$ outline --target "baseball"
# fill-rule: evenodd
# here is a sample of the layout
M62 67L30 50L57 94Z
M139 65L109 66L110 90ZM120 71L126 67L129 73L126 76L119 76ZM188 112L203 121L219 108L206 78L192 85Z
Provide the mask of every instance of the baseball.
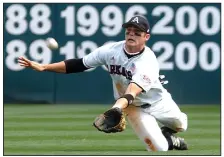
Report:
M58 44L56 40L53 38L47 38L46 40L46 44L49 49L54 50L58 48Z

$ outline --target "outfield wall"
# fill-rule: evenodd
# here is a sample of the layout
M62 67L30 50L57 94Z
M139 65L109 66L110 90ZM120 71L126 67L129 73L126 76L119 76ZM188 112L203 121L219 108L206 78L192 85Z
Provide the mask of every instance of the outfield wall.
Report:
M178 104L221 104L221 70L220 66L221 38L221 5L212 3L202 4L177 4L173 3L169 4L155 4L151 3L147 4L113 4L109 3L101 4L33 4L9 4L5 3L3 6L4 14L4 38L3 45L4 50L3 54L4 60L3 85L4 103L101 103L105 104L109 103L113 103L113 96L111 79L103 66L84 73L66 75L47 72L41 73L19 66L15 59L22 55L44 64L50 63L72 58L80 58L107 42L119 41L124 39L124 31L121 27L122 23L128 19L136 13L144 15L149 19L151 30L151 38L147 45L152 48L158 58L161 69L161 74L165 74L170 83L164 86L172 93L172 95ZM53 52L47 48L43 40L48 37L53 37L57 39L61 48Z

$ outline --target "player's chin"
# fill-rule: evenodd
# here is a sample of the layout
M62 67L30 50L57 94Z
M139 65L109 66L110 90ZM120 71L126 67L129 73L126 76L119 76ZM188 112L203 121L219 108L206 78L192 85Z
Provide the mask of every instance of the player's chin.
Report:
M136 42L134 41L128 40L127 42L126 40L126 45L129 46L136 46Z

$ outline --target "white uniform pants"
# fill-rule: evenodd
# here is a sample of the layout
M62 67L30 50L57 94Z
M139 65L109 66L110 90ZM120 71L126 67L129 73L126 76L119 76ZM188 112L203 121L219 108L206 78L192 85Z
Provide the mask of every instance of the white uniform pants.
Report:
M167 151L168 149L168 143L166 139L163 135L157 121L161 123L161 124L170 128L178 132L187 130L187 115L184 113L182 113L177 105L169 95L168 97L166 97L162 100L156 103L151 105L150 107L146 108L137 107L133 105L129 105L124 111L127 115L127 119L137 135L140 139L146 145L146 149L149 151Z

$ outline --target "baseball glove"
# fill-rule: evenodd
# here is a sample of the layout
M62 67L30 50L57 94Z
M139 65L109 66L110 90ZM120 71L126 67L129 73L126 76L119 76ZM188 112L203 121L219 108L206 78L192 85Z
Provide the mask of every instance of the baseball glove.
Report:
M113 108L107 111L102 114L101 114L97 117L96 118L93 124L99 131L102 131L106 133L114 133L123 131L126 127L126 122L125 117L121 109L119 108Z

